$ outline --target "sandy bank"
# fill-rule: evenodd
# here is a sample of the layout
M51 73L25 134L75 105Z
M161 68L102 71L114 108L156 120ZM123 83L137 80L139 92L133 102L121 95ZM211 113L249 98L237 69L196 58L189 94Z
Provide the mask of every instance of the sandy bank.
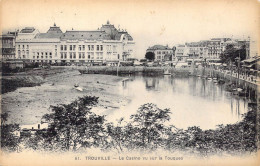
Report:
M120 77L108 75L82 75L76 70L70 70L64 71L54 74L45 75L41 70L41 74L37 73L37 75L43 78L44 83L39 86L29 87L24 87L16 89L15 91L2 94L2 112L8 112L10 116L7 123L17 123L22 125L35 124L40 122L43 115L50 112L49 108L51 104L52 105L63 104L67 104L71 102L79 97L86 95L96 96L99 97L99 102L97 108L93 109L100 114L106 114L118 108L123 105L126 105L130 100L130 99L117 94L118 86L125 77ZM74 84L78 84L82 89L82 91L75 90ZM30 74L35 76L35 73Z

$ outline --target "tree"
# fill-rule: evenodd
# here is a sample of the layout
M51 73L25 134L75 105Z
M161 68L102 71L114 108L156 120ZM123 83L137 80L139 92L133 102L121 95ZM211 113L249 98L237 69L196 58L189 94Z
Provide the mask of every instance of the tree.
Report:
M170 120L170 110L168 109L162 109L158 108L155 104L149 103L143 105L138 109L136 114L132 114L130 118L134 121L130 125L134 127L131 129L135 131L134 144L144 149L151 149L149 150L155 149L158 147L162 147L165 142L166 138L164 138L169 127L168 127L164 124L165 122Z
M244 45L240 47L242 48L234 48L236 47L232 44L230 44L226 46L225 50L220 56L221 62L223 63L227 63L228 65L231 61L231 63L235 62L236 66L238 66L238 64L236 60L239 56L241 61L245 59L246 59L246 46Z
M8 114L7 113L3 113L2 115L1 113L1 149L5 150L6 151L16 151L18 149L20 141L19 137L14 133L19 132L20 128L18 124L6 124L7 118L8 118Z
M51 150L62 150L66 151L73 150L75 151L81 148L98 147L102 146L104 141L104 124L105 120L104 116L97 115L91 111L92 107L96 105L98 101L97 97L85 96L74 101L70 104L64 104L56 106L51 106L52 113L44 115L42 119L49 124L47 131L42 133L38 133L37 138L32 138L32 142L34 140L39 141L39 137L43 139L43 145L34 145L35 147L40 146L46 149Z
M155 55L154 52L148 52L145 54L145 58L149 60L149 61L153 61L155 59Z

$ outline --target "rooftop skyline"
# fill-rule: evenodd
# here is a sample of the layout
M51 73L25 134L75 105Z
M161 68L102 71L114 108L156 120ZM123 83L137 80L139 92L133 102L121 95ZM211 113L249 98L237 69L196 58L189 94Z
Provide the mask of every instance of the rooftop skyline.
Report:
M18 28L21 29L25 27L34 27L42 33L46 33L50 27L55 23L64 32L68 31L72 29L77 30L97 30L109 20L117 29L125 29L133 38L136 43L136 51L138 59L143 57L147 48L157 44L173 46L179 44L183 44L186 42L194 42L217 37L240 38L246 38L249 36L257 39L259 26L259 4L256 0L246 1L240 0L236 1L226 0L217 1L213 0L211 1L205 0L197 1L191 0L187 1L167 0L161 2L157 1L119 1L115 0L109 1L82 1L79 3L76 1L62 1L58 0L54 1L38 1L28 0L21 2L14 0L12 1L6 1L2 2L3 6L2 11L2 27L3 31L14 30Z

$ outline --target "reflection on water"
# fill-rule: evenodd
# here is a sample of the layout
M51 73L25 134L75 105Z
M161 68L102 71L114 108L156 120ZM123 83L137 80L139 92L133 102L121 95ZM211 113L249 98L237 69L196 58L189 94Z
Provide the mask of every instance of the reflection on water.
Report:
M171 76L154 77L132 76L129 80L123 81L122 86L119 87L119 93L132 99L132 101L127 105L119 109L125 111L120 113L120 115L126 118L128 117L136 111L140 105L150 102L156 104L161 108L170 108L172 112L170 124L172 124L180 128L186 128L189 126L199 126L203 129L215 128L219 124L226 124L235 123L241 120L242 116L241 115L247 111L247 100L232 95L228 92L224 91L224 85L218 85L210 81L195 77L183 78L175 78ZM116 110L114 114L116 114Z

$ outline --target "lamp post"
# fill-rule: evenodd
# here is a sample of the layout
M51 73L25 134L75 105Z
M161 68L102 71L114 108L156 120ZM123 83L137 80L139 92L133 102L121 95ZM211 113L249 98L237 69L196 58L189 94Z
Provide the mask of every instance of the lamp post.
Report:
M240 86L240 51L239 53L239 57L235 58L235 59L238 63L238 68L237 66L238 74L238 83Z

